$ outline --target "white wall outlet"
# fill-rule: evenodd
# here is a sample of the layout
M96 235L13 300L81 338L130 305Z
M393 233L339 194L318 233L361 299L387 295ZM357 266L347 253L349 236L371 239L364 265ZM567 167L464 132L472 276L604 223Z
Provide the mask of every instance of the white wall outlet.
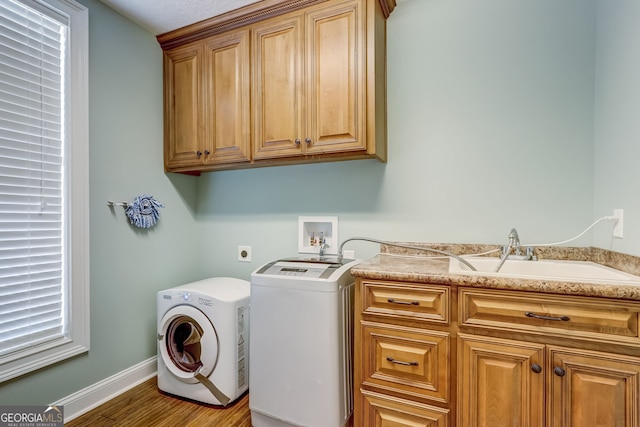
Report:
M623 209L614 209L613 213L613 217L616 218L613 230L613 237L618 238L623 238Z
M355 259L355 250L343 250L343 257L347 259Z
M251 246L239 245L238 248L238 261L241 262L251 262Z

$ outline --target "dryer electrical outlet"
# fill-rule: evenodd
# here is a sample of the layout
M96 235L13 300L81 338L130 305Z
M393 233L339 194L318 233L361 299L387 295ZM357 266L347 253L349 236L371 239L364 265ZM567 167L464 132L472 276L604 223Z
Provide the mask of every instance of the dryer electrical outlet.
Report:
M251 262L251 246L239 245L238 248L238 261L241 262Z

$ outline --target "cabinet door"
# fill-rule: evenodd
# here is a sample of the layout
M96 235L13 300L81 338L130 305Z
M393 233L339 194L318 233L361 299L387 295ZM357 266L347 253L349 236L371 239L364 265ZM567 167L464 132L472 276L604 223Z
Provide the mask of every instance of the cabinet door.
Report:
M205 67L206 85L205 105L206 123L206 137L204 147L204 163L209 164L250 161L250 111L249 100L250 96L249 75L249 30L242 30L210 39L205 43L206 61Z
M514 426L531 427L544 426L545 413L544 406L544 374L542 370L544 366L544 345L540 344L460 334L458 340L458 351L459 375L458 380L459 426L472 427L478 426L487 427L510 427Z
M165 84L164 88L165 130L165 165L167 169L174 167L187 166L201 163L202 151L201 145L204 134L202 115L203 109L202 89L203 55L202 45L192 45L164 52L164 75Z
M253 155L254 159L264 159L299 155L303 152L300 140L305 138L302 134L302 66L303 62L302 21L300 15L288 16L273 19L252 27L252 85Z
M306 81L307 95L305 149L308 154L314 154L347 151L366 150L366 139L364 133L366 120L365 101L366 78L365 67L366 54L364 46L364 21L365 15L360 1L354 1L316 10L306 15L306 46L307 70Z
M550 347L550 367L549 371L550 391L549 397L551 425L555 427L595 427L599 426L616 427L638 427L640 423L640 360L636 357L631 357L613 354L555 347Z

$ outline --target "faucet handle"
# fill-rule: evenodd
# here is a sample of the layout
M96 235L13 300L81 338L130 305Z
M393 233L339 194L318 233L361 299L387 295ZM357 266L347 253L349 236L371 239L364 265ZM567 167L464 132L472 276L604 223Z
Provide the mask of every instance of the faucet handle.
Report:
M533 246L527 246L525 250L525 258L528 260L533 260L533 261L537 260L537 256L535 254L535 250Z
M500 248L501 257L506 255L510 254L512 246L510 245L505 245Z

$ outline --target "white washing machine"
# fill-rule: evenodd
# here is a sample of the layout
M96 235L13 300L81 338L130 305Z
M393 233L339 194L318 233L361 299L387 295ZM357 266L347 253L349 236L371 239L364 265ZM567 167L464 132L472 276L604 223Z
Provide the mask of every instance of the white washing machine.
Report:
M353 342L353 312L354 280L349 271L360 261L323 257L283 259L266 264L251 275L251 345L249 405L253 427L283 427L288 426L323 427L341 427L347 424L353 409L352 376Z
M242 279L215 277L187 284L158 292L157 297L158 368L157 383L160 390L176 396L208 404L225 406L236 399L248 389L249 359L249 319L250 283Z

